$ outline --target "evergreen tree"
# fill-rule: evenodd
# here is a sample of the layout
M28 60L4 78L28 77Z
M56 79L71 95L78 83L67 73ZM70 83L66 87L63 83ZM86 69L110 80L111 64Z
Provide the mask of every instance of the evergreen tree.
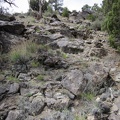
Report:
M33 8L31 9L39 12L39 0L30 0L29 2L30 6L29 4L30 8ZM46 9L47 11L48 2L46 0L42 6L42 11L43 13Z
M63 0L49 0L49 3L53 8L56 12L57 11L61 10L61 8L63 4Z
M66 6L63 10L62 16L65 17L69 17L69 11L67 7Z
M107 9L109 5L108 5L110 1L110 0L106 0L104 0L103 3L104 3L103 6L105 13L106 17L103 25L103 29L106 30L107 30L108 34L109 32L110 40L109 38L111 46L115 47L116 48L120 48L120 0L111 0L112 1L111 3L111 7L107 10Z
M82 11L90 12L91 10L91 6L90 6L87 4L82 7Z

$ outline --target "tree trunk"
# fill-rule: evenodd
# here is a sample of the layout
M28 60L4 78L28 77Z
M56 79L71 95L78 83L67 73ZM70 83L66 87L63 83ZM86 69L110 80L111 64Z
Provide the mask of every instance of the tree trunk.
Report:
M42 18L42 0L39 0L39 15L37 19L38 19Z

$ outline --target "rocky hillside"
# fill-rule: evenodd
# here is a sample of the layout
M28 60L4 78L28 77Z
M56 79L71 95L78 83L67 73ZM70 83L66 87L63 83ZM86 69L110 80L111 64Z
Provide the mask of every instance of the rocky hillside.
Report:
M107 33L93 29L92 28L92 23L87 20L79 19L71 14L69 19L54 15L51 17L45 17L39 21L37 21L33 18L29 16L22 15L16 16L16 21L14 17L9 17L5 16L0 18L0 87L0 120L120 120L120 54L109 46Z

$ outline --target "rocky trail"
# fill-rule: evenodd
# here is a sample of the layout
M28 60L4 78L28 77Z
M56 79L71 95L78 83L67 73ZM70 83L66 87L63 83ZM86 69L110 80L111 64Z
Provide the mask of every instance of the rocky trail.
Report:
M0 52L1 50L0 67L0 120L120 120L120 54L115 50L109 46L107 33L100 31L90 29L92 23L88 20L76 19L72 16L68 19L63 18L59 16L54 15L51 17L45 17L38 21L31 19L27 16L20 15L15 17L17 20L10 18L5 21L5 19L0 20ZM29 51L23 58L16 62L9 62L10 57L4 57L4 55L8 55L11 48L19 49L21 53L24 53L22 44L26 42L28 46L30 46L29 41L31 41L37 45L33 48L38 48L32 56Z

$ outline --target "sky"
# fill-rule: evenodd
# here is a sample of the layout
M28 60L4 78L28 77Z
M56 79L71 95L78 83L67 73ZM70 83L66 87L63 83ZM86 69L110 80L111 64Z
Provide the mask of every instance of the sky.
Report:
M87 4L91 6L93 6L95 2L96 3L99 5L102 3L102 0L62 0L64 1L63 6L63 7L67 7L70 11L75 10L80 11L83 6L83 5ZM16 0L14 1L15 3L18 7L12 6L12 8L10 8L10 12L12 13L17 12L23 12L23 13L27 12L29 8L28 1L29 0ZM6 5L4 6L8 6L10 5Z

